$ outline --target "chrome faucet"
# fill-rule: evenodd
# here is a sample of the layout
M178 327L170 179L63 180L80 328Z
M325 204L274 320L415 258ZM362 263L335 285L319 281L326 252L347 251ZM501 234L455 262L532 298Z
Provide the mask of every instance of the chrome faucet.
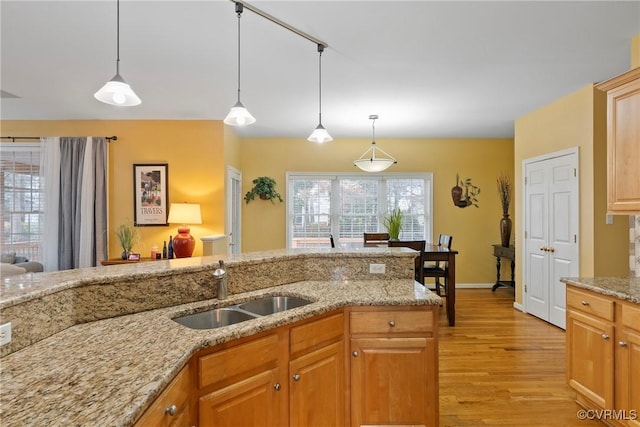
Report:
M228 292L227 280L226 271L223 260L219 260L219 267L212 273L216 281L216 291L218 299L226 299Z

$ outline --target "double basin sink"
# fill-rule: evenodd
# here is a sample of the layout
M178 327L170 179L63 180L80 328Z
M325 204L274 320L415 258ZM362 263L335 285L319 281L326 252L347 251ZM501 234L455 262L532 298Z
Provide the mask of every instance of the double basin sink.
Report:
M178 317L173 319L176 322L192 329L213 329L231 325L299 307L312 303L313 302L299 297L291 296L272 296L249 301L235 305L213 309L203 312Z

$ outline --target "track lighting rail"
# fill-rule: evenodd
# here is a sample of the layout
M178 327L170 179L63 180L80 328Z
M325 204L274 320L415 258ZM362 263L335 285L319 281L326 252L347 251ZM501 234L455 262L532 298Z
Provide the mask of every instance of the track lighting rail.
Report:
M266 19L308 40L318 45L321 45L325 48L329 47L327 43L294 27L279 19L246 2L245 1L229 0L232 2L237 4L238 3L242 4L245 8Z
M18 136L14 137L10 136L1 136L0 139L8 139L13 140L10 142L16 142L16 140L40 140L41 137ZM109 142L118 140L118 136L107 136L106 139Z

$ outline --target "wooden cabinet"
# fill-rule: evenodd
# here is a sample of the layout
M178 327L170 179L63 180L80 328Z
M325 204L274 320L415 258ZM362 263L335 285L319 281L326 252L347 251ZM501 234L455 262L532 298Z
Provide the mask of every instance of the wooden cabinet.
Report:
M434 306L408 309L372 308L361 308L353 309L349 312L350 334L351 426L369 425L404 425L437 426L439 421L438 385L437 310Z
M302 325L291 329L290 339L289 386L290 391L289 410L289 426L341 426L345 424L345 406L346 402L344 358L344 315L340 313L326 318Z
M640 68L636 68L628 72L600 84L596 88L607 92L607 204L608 212L613 214L636 215L640 214L640 119Z
M576 392L578 402L587 408L614 411L614 416L606 422L616 425L640 427L638 408L640 408L640 329L640 307L635 304L567 285L567 327L566 332L567 350L567 382Z
M640 307L625 302L621 304L620 310L620 322L619 333L616 337L616 402L617 408L624 410L629 419L628 426L640 427ZM635 415L630 412L635 410Z
M192 393L192 388L191 373L188 364L172 381L163 392L146 411L140 420L136 423L136 427L188 427L193 425L191 406L190 401Z
M242 425L263 426L280 426L286 424L281 417L281 400L284 399L280 376L278 356L278 335L274 333L237 344L223 345L221 349L212 353L198 356L198 387L200 391L198 402L198 417L200 426L238 426Z

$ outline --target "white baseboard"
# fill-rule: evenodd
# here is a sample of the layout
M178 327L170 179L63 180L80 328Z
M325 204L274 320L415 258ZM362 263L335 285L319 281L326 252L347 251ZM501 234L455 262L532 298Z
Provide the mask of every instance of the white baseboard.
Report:
M456 289L484 289L488 288L490 289L495 284L493 283L456 283Z
M515 302L514 301L513 306L514 308L524 313L526 313L526 312L523 305L519 303Z

